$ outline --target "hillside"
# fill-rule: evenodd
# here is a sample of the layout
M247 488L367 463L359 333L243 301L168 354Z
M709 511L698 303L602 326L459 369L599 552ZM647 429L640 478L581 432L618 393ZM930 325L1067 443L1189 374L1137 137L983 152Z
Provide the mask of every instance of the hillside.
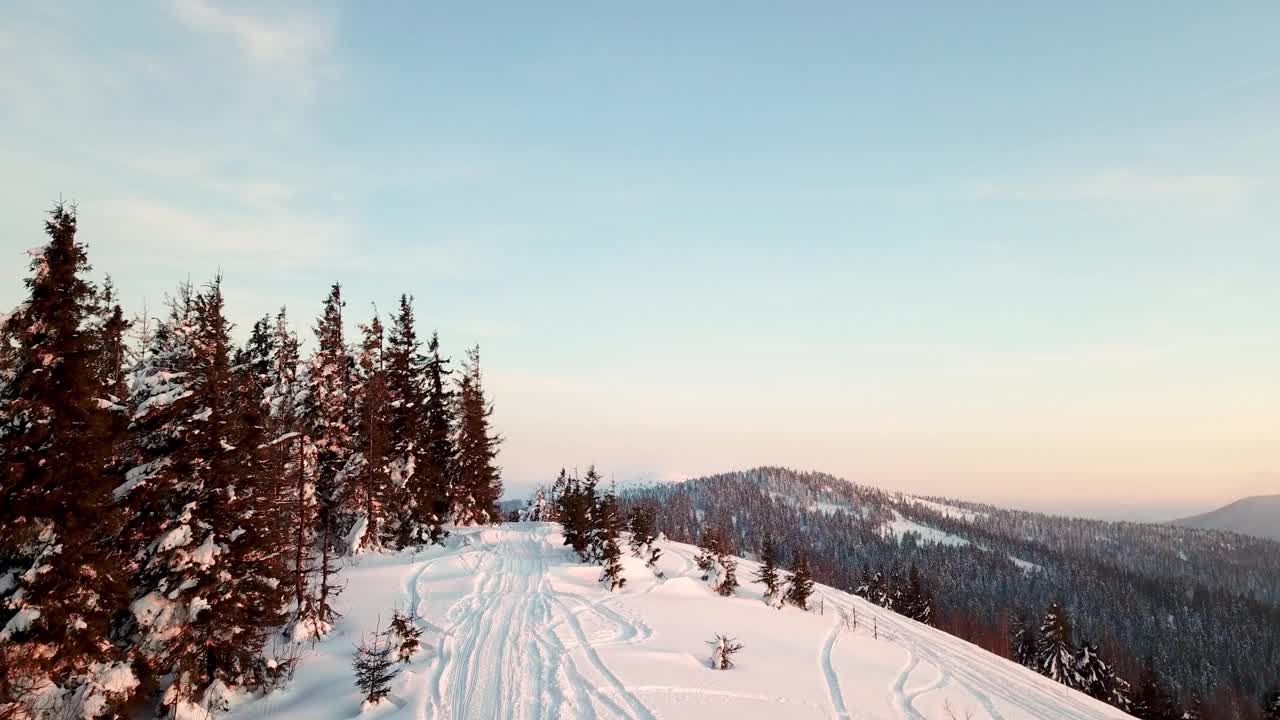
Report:
M362 716L350 666L354 643L386 620L394 606L415 610L427 649L405 666L394 682L390 700L363 712L368 718L623 718L630 720L697 718L901 718L905 720L1077 720L1127 717L1123 713L943 633L872 606L845 593L819 586L815 610L773 609L760 602L761 588L746 582L756 565L743 560L738 571L744 583L734 598L719 598L696 575L693 546L662 541L661 580L634 558L626 559L627 586L612 594L597 582L599 569L577 563L562 545L557 524L514 523L498 527L455 531L445 546L419 554L370 554L342 571L347 588L338 601L344 617L302 662L290 686L262 698L238 700L229 717L316 720ZM706 641L718 632L734 636L745 645L734 670L718 671L708 668ZM846 626L839 610L855 610L857 628Z
M1073 621L1076 643L1091 642L1131 682L1143 675L1143 658L1153 657L1156 669L1178 698L1197 692L1223 706L1233 693L1248 703L1272 687L1280 671L1280 547L1275 542L1235 534L1152 524L1107 522L1032 513L944 498L919 498L890 493L821 473L767 467L628 491L623 505L652 507L659 527L675 540L694 542L706 527L720 527L737 554L756 553L765 534L773 535L785 555L803 549L818 580L851 591L879 573L899 586L913 565L936 597L937 626L997 653L1009 652L1009 628L1020 616L1035 624L1053 601L1060 602Z
M1220 530L1280 541L1280 494L1246 497L1209 512L1171 521L1171 525L1194 528Z

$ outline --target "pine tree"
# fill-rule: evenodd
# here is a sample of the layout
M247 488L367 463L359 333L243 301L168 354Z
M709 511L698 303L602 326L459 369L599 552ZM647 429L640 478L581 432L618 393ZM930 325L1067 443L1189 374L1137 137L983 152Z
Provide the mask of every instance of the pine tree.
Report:
M356 686L360 690L365 703L369 705L377 705L390 694L390 683L400 671L394 667L393 649L388 635L375 630L372 641L363 639L357 649L353 662Z
M723 543L718 532L714 529L703 529L698 545L699 553L695 560L696 565L702 574L700 578L704 581L712 581L712 574L716 572L717 559L723 554L722 547Z
M1075 670L1075 653L1071 622L1065 611L1057 602L1053 602L1039 628L1039 642L1036 659L1036 669L1047 677L1075 689L1081 689L1080 679Z
M771 604L777 598L781 588L781 581L777 568L777 549L772 536L767 534L763 540L760 556L760 566L752 579L762 584L766 587L762 598L766 604Z
M349 455L343 472L344 484L348 486L352 507L357 508L359 517L346 545L352 550L377 548L382 541L385 509L390 500L391 485L388 470L388 423L387 380L384 365L383 327L376 315L369 323L361 325L362 341L356 364L356 377L352 392L355 409L353 452Z
M136 546L135 600L130 606L139 628L139 647L153 676L172 678L163 704L179 707L196 701L215 683L253 687L267 631L282 621L283 592L277 553L285 538L271 515L270 483L263 460L263 424L251 380L234 372L230 364L229 327L224 317L220 282L216 280L203 292L195 296L182 287L168 322L158 330L152 354L136 380L132 401L142 460L118 491L140 522L131 527Z
M447 534L442 527L449 516L458 516L460 508L455 492L457 450L455 445L456 407L450 380L451 372L448 368L449 361L441 357L438 335L433 333L427 347L428 353L425 368L426 388L425 407L424 466L418 469L423 475L423 482L432 501L432 511L428 519L430 541L440 543Z
M905 594L907 601L904 606L903 614L912 619L927 625L933 625L934 620L933 607L933 595L923 586L917 566L913 563L910 567L907 587Z
M718 561L722 569L720 582L715 587L716 591L719 595L727 597L734 595L739 584L736 575L737 563L735 557L728 555L721 555Z
M19 712L33 687L50 682L64 691L63 699L81 706L66 709L75 715L86 708L106 715L137 686L119 648L107 640L112 613L125 602L125 574L115 537L122 519L110 492L121 480L115 469L118 437L112 412L104 407L116 383L108 347L115 339L85 331L95 300L95 288L83 277L89 269L85 247L76 241L77 222L74 208L58 205L51 212L44 228L50 242L33 256L27 301L5 322L4 333L14 344L6 348L6 371L0 395L0 523L0 641L8 661L0 663L0 710ZM97 680L105 673L119 673L121 692L107 692Z
M478 346L468 351L457 393L457 426L455 470L456 522L463 524L482 524L493 522L497 517L497 505L502 493L500 470L494 463L501 437L491 432L489 419L493 412L492 404L487 400L483 389Z
M560 488L557 499L557 515L562 526L565 545L571 547L581 560L585 561L589 558L592 535L592 509L595 502L594 485L588 488L574 475L570 475L563 468L555 484Z
M96 296L88 331L88 339L91 346L91 362L96 380L103 391L103 398L118 406L123 402L128 390L125 374L126 351L125 344L125 334L131 324L124 319L123 311L120 306L110 277L108 276Z
M646 567L655 570L657 561L661 556L661 550L655 544L657 537L655 529L655 513L651 508L643 507L634 507L630 515L629 528L631 534L630 541L630 546L635 557L644 558Z
M420 638L422 634L422 629L416 625L408 614L397 610L393 612L392 618L389 628L389 633L395 641L395 647L398 659L402 663L407 662L417 653L421 646Z
M349 355L343 336L342 300L340 285L334 284L316 326L317 346L309 365L303 414L308 436L315 448L316 537L320 553L317 568L319 582L315 596L310 601L318 630L323 632L338 617L332 606L333 585L330 578L336 570L333 557L340 548L339 542L350 524L347 514L347 492L341 472L354 443L350 432Z
M623 526L614 493L610 490L599 499L596 514L596 526L593 540L595 546L593 554L604 568L600 579L611 591L622 588L627 581L622 575L622 566L620 560L622 553L619 544Z
M400 548L429 542L444 537L439 517L445 508L443 496L434 495L439 489L427 484L428 475L422 469L426 467L426 367L417 338L411 298L403 294L387 340L386 365L388 410L388 462L390 482L398 499L397 506L400 510L387 524L385 541Z
M808 601L814 590L814 584L805 555L801 552L796 552L790 569L791 575L787 589L784 596L785 601L803 610L808 610Z
M1019 615L1013 619L1010 631L1010 651L1011 659L1027 668L1036 668L1039 641L1034 625L1029 625L1025 615Z
M1175 720L1177 715L1171 696L1155 667L1153 658L1147 656L1133 696L1129 712L1135 717L1144 720Z

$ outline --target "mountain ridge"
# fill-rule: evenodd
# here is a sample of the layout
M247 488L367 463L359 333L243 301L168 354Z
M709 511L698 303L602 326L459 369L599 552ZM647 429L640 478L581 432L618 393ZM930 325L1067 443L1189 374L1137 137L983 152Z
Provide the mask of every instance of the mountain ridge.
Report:
M1169 525L1199 529L1227 531L1271 540L1280 541L1280 494L1267 494L1244 497L1220 507L1206 512L1169 521Z

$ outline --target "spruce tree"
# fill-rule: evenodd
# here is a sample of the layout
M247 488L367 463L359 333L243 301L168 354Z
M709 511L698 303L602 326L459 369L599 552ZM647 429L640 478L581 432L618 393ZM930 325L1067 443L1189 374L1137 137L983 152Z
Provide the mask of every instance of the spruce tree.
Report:
M905 605L903 614L912 619L927 625L934 625L933 595L923 586L917 566L913 562L909 569L908 581L905 595L908 599Z
M457 424L455 474L455 490L457 513L455 521L461 524L483 524L495 521L498 514L497 506L502 494L501 470L494 464L501 438L490 430L490 419L493 409L483 390L478 346L468 351L456 397L457 413Z
M91 364L104 399L118 406L123 403L128 391L125 369L126 357L125 334L131 324L124 319L123 311L120 306L110 277L108 276L96 296L87 338L91 346Z
M250 379L233 371L230 362L229 327L224 317L220 281L216 281L195 297L182 287L168 322L157 332L156 345L133 388L134 424L140 438L141 461L118 491L139 523L131 528L136 544L135 600L130 606L139 630L139 646L151 675L171 679L163 704L180 708L197 702L214 683L253 687L268 629L281 623L284 591L277 554L285 539L271 515L260 411Z
M711 581L713 575L716 571L717 560L722 554L722 547L723 543L717 530L710 528L705 528L700 536L698 544L699 553L694 562L702 574L700 578L704 581Z
M803 610L808 610L808 601L814 590L814 584L805 555L801 552L796 552L790 569L791 575L787 589L784 596L785 601Z
M402 663L407 662L417 653L421 646L420 638L422 634L422 628L418 627L408 614L397 610L393 612L392 619L388 630L391 638L395 639L395 648L398 659Z
M77 221L74 208L57 205L44 226L50 242L33 255L26 302L4 323L7 338L5 378L0 388L0 520L0 645L5 645L6 662L0 662L0 707L20 713L33 687L51 683L62 690L61 699L81 706L62 708L71 715L88 708L107 714L137 685L119 648L108 639L112 613L126 602L125 572L116 533L123 518L112 500L112 489L122 481L115 467L118 437L109 397L119 377L112 378L115 359L104 356L115 339L93 334L86 326L95 301L95 287L84 278L89 269L85 247L76 241ZM107 692L97 680L107 672L121 674L120 692Z
M389 480L397 500L398 512L390 518L385 529L385 541L400 548L426 543L444 536L439 514L444 510L444 497L437 495L439 488L427 484L426 401L426 360L421 354L416 332L412 298L402 294L388 337L386 352L386 372L388 416L388 458Z
M590 549L592 508L594 501L594 487L589 495L576 475L569 475L563 468L555 484L559 489L557 500L557 515L562 527L564 545L569 546L584 562L588 558Z
M455 496L456 466L456 448L455 444L456 408L451 380L452 373L448 368L449 360L441 356L438 335L434 332L428 344L425 369L426 387L425 408L424 465L417 471L423 475L423 482L432 506L428 521L429 540L439 544L447 534L443 527L448 518L459 514L459 499Z
M1071 623L1065 611L1057 602L1052 602L1039 628L1039 644L1037 650L1036 670L1055 681L1075 689L1081 689L1080 679L1075 670L1075 650Z
M352 392L355 410L353 451L349 456L343 472L344 482L349 488L350 504L360 514L347 545L352 551L379 547L383 536L385 509L391 500L388 467L388 422L387 381L384 363L383 326L376 315L369 323L361 325L362 341L356 361L356 377Z
M1171 695L1155 667L1153 658L1148 656L1144 662L1142 672L1137 682L1131 701L1130 714L1142 720L1176 720L1177 715Z
M734 595L739 584L736 575L737 563L735 557L728 555L721 555L718 560L722 569L721 578L715 589L718 594L726 597Z
M627 581L622 575L622 566L620 560L622 553L619 545L623 524L614 493L611 491L604 494L598 501L594 539L595 546L594 555L604 568L600 579L611 591L622 588Z
M1013 619L1010 631L1010 651L1011 659L1028 668L1036 668L1037 664L1039 641L1034 625L1029 624L1025 615L1019 615Z
M316 537L319 548L317 591L311 602L319 630L326 630L337 617L331 602L333 591L331 577L335 570L334 554L340 550L340 541L349 526L347 491L341 472L352 449L353 441L350 430L349 355L343 334L341 286L334 284L316 326L317 348L309 364L303 414L308 435L315 448Z
M781 588L781 581L777 568L777 549L771 534L766 534L762 544L760 556L760 566L752 578L766 587L762 599L767 604L771 604L777 598Z
M390 683L400 671L394 666L395 660L392 656L393 650L389 635L375 630L372 640L362 639L353 659L353 667L355 674L355 684L360 691L365 704L372 705L378 704L390 694Z

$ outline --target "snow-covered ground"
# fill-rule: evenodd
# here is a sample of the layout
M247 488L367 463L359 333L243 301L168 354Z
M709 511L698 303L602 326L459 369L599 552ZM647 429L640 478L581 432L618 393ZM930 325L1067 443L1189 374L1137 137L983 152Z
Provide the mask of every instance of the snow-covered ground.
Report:
M697 577L692 546L663 542L662 580L633 558L626 558L627 587L612 594L597 583L599 569L578 564L562 545L557 524L515 523L499 527L455 530L448 546L420 553L366 555L342 573L347 586L338 603L345 617L303 660L294 680L286 689L241 704L230 712L234 719L323 720L353 718L593 718L658 719L852 718L910 720L1075 720L1128 717L1122 713L955 638L846 595L819 585L812 612L768 607L760 601L761 588L746 581L757 565L741 560L738 573L744 584L733 599L718 597ZM388 702L362 712L350 669L353 647L363 633L383 627L395 607L416 611L427 649L402 668ZM706 642L717 633L733 636L745 645L732 671L711 670ZM856 628L843 618L856 611Z
M893 509L894 519L884 525L884 533L900 539L907 533L916 533L919 537L919 542L955 546L966 546L971 544L969 540L932 527L926 526L906 518Z

